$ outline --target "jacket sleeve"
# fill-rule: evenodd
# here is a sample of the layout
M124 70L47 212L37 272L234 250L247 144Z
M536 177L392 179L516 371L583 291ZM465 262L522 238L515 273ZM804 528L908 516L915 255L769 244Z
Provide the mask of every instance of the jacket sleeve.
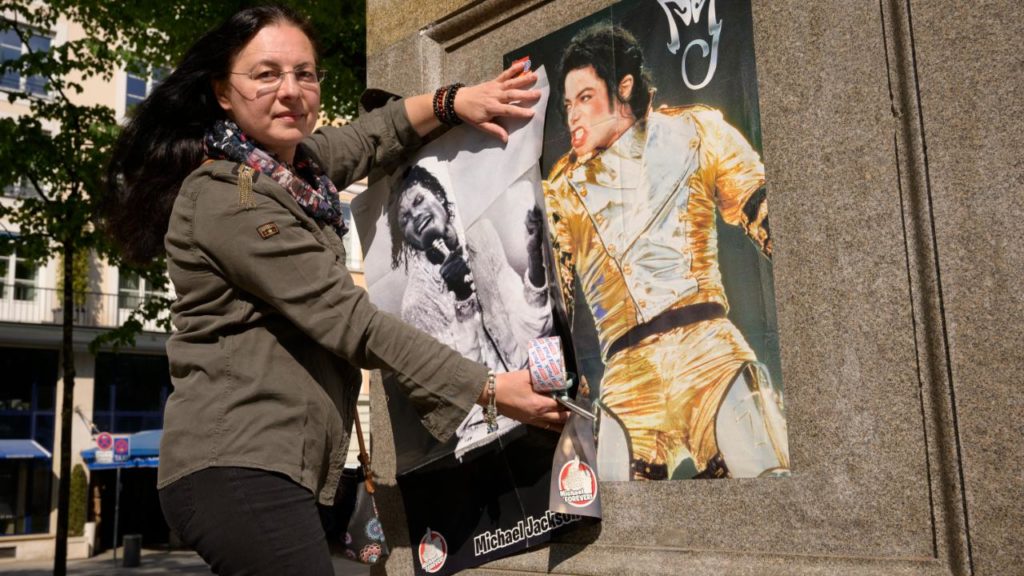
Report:
M379 167L388 170L402 160L407 152L417 149L423 141L408 121L403 100L392 100L382 107L364 114L349 124L342 126L325 126L303 141L303 145L319 162L324 171L340 190L352 183L367 176L371 170Z
M732 225L740 226L766 257L771 257L772 250L768 217L768 206L765 186L765 169L760 157L741 133L724 119L719 111L707 110L698 113L706 141L715 161L714 165L716 196L720 212L724 221Z
M718 110L703 110L695 113L703 135L703 139L714 160L713 169L718 207L724 221L734 226L740 223L744 206L748 200L765 182L764 166L758 154L738 130L726 122Z
M254 194L255 207L239 206L233 184L218 181L198 195L193 231L195 248L235 287L252 295L274 308L313 340L358 367L394 370L421 416L425 426L439 440L447 439L472 407L486 382L487 368L462 356L423 332L382 311L371 304L365 291L355 285L337 254L316 238L324 232L302 222L277 201L262 194Z

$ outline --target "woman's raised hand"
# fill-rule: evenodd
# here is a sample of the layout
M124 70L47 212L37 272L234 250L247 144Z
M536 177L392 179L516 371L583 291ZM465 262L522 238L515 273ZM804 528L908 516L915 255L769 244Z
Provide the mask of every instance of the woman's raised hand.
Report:
M502 117L513 118L531 118L534 112L524 105L532 104L540 98L540 91L528 89L536 82L537 77L534 72L523 72L526 62L519 62L511 66L494 79L477 85L464 87L457 92L454 104L456 113L462 121L498 138L503 142L508 142L508 131L494 120Z
M547 394L540 394L533 390L529 370L520 370L513 372L497 374L495 388L497 409L500 414L527 424L554 431L560 431L567 420L569 415L568 411Z

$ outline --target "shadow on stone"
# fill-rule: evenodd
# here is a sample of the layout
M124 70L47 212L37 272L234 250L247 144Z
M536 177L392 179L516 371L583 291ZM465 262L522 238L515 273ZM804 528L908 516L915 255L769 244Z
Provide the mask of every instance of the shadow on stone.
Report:
M554 572L558 566L582 552L599 538L602 530L602 524L600 520L588 518L584 518L577 524L563 534L557 535L549 545L549 551L548 572Z

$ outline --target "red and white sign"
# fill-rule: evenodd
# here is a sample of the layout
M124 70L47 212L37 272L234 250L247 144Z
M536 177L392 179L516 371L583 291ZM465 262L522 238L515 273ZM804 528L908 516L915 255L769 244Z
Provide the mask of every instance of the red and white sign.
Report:
M95 454L95 461L99 464L111 464L113 461L113 451L114 437L109 433L103 432L98 434L95 441L97 448Z
M106 432L102 432L97 435L95 442L98 450L107 451L112 450L114 442L113 437L110 433Z
M559 473L559 495L570 506L581 508L587 507L595 501L598 491L598 487L596 475L591 467L586 463L581 461L577 457L563 465Z
M443 536L439 532L431 530L428 526L425 534L421 540L418 547L418 555L421 566L426 573L434 573L440 570L445 563L448 555L447 544Z
M127 436L114 437L113 452L113 460L119 462L128 460L130 453L130 438Z

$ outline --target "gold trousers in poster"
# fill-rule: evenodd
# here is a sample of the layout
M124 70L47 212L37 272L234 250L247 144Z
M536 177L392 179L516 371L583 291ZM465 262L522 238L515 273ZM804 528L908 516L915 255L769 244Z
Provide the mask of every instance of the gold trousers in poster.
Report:
M623 422L632 445L632 457L657 465L667 465L669 474L688 456L692 456L699 472L718 451L715 438L715 421L718 407L728 386L745 362L755 361L756 357L737 328L726 318L695 323L652 336L614 355L608 362L601 384L601 402Z

